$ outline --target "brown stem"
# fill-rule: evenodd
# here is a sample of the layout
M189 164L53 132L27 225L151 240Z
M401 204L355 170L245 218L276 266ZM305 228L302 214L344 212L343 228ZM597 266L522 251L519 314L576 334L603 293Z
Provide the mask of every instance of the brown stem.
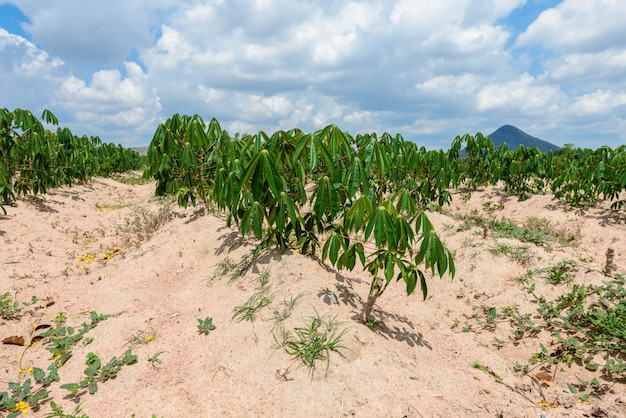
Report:
M373 281L367 301L364 307L363 314L363 322L367 324L371 319L371 313L377 298L381 295L384 290L384 285L385 283L383 279L379 277L375 277Z
M612 275L613 271L614 253L614 249L612 248L608 248L606 254L606 262L605 266L604 271L605 276L609 277Z

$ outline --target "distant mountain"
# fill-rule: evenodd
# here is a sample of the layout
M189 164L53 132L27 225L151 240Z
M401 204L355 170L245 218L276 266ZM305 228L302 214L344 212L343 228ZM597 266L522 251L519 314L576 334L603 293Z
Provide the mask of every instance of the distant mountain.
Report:
M146 156L147 154L148 146L144 146L142 147L132 147L131 149L135 150L136 151L142 156Z
M561 148L558 146L527 134L521 130L511 125L504 125L488 136L492 139L496 150L502 143L506 143L509 150L515 150L518 146L523 145L527 148L531 148L535 147L545 153L551 150L555 151Z

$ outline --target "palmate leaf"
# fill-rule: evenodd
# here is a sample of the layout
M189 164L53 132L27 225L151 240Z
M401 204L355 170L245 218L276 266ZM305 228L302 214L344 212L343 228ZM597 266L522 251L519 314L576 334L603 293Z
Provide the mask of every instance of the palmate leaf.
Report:
M317 219L321 220L325 214L329 219L333 219L339 210L339 198L338 193L328 176L324 176L317 184L313 193L312 197L314 213Z
M241 231L244 236L247 235L250 230L251 226L252 226L255 235L258 239L262 239L262 228L265 215L264 209L261 203L255 200L247 210L246 210L241 218L240 225Z
M253 157L243 174L241 181L242 186L251 183L250 188L256 199L260 199L264 191L265 182L276 199L283 189L283 181L273 157L268 150L263 149Z
M370 216L373 210L371 202L367 195L363 195L357 199L348 210L344 218L347 231L359 231Z
M336 265L338 259L340 255L339 251L341 250L343 255L347 249L347 247L344 238L336 232L333 232L329 237L325 243L322 249L322 260L326 260L328 257L333 265Z
M349 246L348 247L339 258L336 265L338 269L346 268L351 271L353 270L356 264L357 256L361 262L361 266L365 266L366 259L363 245L359 241Z
M368 178L363 163L360 158L354 157L350 165L347 167L345 176L346 180L346 188L349 198L353 199L362 186L367 187L368 182Z
M376 245L379 249L386 244L390 249L396 249L398 241L398 232L392 217L388 210L384 205L380 205L373 213L365 229L365 239L367 242L373 231Z
M293 155L293 161L294 165L297 161L302 161L302 154L307 151L308 163L308 171L312 171L316 169L318 164L318 152L317 145L318 143L314 142L314 133L310 133L303 136L300 140Z
M448 271L453 279L456 272L453 259L449 251L441 242L434 229L423 234L417 241L421 240L421 243L419 251L415 258L415 263L418 265L423 262L426 268L430 268L434 275L436 269L441 278Z
M293 200L287 193L283 191L280 195L278 202L278 208L276 216L276 226L279 231L282 231L285 227L287 217L291 222L295 226L298 221L298 215L299 211Z
M397 232L398 243L397 247L399 251L403 252L407 250L411 249L411 245L414 240L414 232L410 224L403 215L399 214L393 218L394 224L394 228Z

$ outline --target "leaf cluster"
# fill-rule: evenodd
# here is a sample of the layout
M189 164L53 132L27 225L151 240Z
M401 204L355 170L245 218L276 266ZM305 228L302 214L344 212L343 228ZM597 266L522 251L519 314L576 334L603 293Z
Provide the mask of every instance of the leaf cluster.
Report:
M71 185L95 176L108 176L114 173L123 172L140 168L141 160L137 152L115 144L103 143L99 137L76 136L67 128L57 128L56 133L44 128L43 122L58 127L58 120L50 111L44 110L40 121L30 111L23 109L8 110L0 107L0 209L5 210L1 205L12 204L18 195L45 193L48 189L64 185Z
M95 353L87 353L86 363L87 367L84 372L85 376L80 382L76 383L63 384L60 387L67 390L73 395L77 394L80 389L87 389L90 394L95 394L98 388L98 384L106 381L110 379L114 379L123 366L132 364L137 361L137 356L133 354L129 348L120 358L114 357L104 365L102 365L100 359Z
M8 319L15 318L24 308L34 304L39 300L34 296L32 296L31 300L26 302L19 303L9 292L7 292L0 296L0 318L4 319Z

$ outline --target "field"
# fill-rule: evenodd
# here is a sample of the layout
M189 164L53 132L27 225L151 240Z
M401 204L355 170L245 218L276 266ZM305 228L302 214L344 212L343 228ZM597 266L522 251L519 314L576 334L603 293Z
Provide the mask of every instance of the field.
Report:
M315 257L290 249L268 249L251 258L258 242L251 231L244 240L235 225L228 227L225 215L211 206L207 214L200 208L178 206L175 197L155 197L155 181L139 181L137 173L116 178L96 178L73 186L50 189L45 195L19 197L0 219L0 289L1 303L0 338L14 344L0 344L0 392L15 394L29 378L32 386L22 394L25 400L45 385L46 396L29 407L22 402L11 409L34 416L66 416L52 410L52 404L71 416L110 417L252 416L389 417L505 417L626 416L626 394L623 369L616 363L611 373L607 359L619 362L624 350L623 306L625 214L609 209L611 202L602 200L588 208L573 209L550 194L533 195L523 202L505 193L501 184L475 190L451 189L451 202L427 213L440 238L455 259L455 279L425 271L429 289L426 301L419 290L407 298L405 283L393 281L373 308L372 321L364 325L360 317L370 290L371 274L357 266L353 271L339 270ZM589 334L580 323L584 317L603 325ZM607 272L607 249L615 250ZM601 344L614 344L611 355Z

